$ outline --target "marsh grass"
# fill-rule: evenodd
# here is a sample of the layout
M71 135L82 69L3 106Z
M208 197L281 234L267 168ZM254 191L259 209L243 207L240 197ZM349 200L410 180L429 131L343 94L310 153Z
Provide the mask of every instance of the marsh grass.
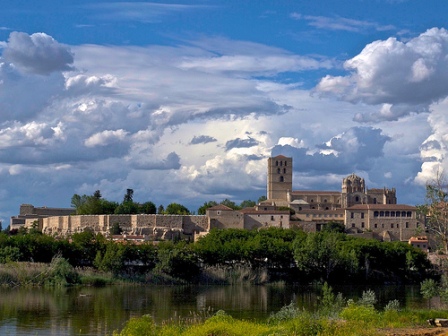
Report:
M218 266L208 267L203 270L200 278L200 282L206 284L228 284L230 285L246 283L255 284L266 284L269 280L269 276L268 271L265 267L257 268L252 268L248 266L244 265L235 265L226 267Z

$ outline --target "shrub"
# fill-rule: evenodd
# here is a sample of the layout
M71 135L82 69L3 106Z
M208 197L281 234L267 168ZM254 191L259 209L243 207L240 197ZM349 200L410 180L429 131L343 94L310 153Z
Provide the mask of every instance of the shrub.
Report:
M145 315L139 318L131 318L126 324L122 331L119 333L114 332L113 335L116 336L154 336L158 335L156 331L156 327L151 316Z

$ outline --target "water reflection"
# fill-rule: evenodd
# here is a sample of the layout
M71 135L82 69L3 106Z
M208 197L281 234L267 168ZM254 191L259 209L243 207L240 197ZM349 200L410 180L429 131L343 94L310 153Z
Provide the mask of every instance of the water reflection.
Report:
M0 335L111 335L114 330L120 330L129 318L150 314L158 323L176 316L189 316L192 312L205 311L216 311L220 309L237 318L265 320L272 312L277 311L283 306L295 301L299 307L313 310L317 308L318 293L314 287L273 286L245 286L172 286L124 287L114 286L103 288L74 288L53 290L41 289L0 289ZM381 306L394 299L398 299L403 306L417 308L425 305L420 296L418 287L382 287L374 289ZM345 298L360 297L365 288L357 287L337 287L334 292L342 292Z

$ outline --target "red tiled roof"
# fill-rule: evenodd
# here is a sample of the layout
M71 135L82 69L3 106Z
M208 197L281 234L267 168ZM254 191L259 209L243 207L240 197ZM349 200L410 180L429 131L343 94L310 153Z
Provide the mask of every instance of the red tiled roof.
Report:
M233 211L233 209L222 204L218 204L218 205L211 207L205 210L212 210L216 211L214 210L229 211Z

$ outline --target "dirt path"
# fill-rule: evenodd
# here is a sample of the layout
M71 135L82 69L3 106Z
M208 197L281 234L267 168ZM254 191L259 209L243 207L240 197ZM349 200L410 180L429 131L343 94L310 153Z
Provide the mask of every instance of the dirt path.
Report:
M405 328L401 329L387 329L381 330L381 332L385 331L383 335L388 336L448 336L448 328Z

